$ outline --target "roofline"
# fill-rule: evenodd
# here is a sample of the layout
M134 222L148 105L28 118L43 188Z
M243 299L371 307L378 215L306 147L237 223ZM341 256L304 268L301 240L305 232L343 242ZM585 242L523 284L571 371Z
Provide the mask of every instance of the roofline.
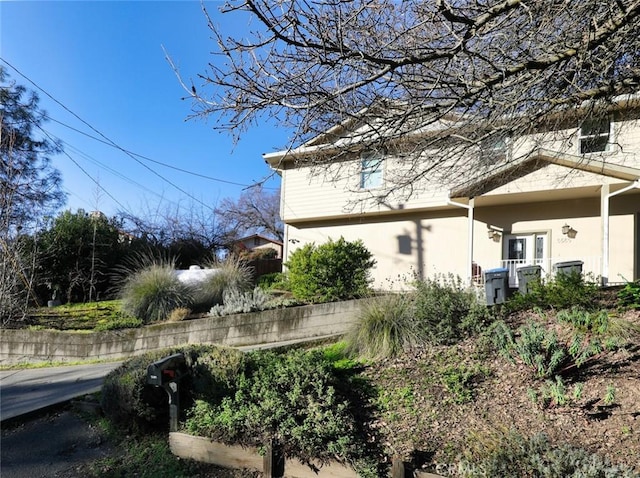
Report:
M245 240L257 237L264 239L275 244L281 245L282 247L283 243L277 239L274 239L264 235L260 234L253 234L235 240L231 242L234 243L241 242Z
M342 146L337 146L332 143L324 143L316 144L319 140L328 136L336 132L350 123L355 121L355 118L348 118L348 119L313 138L298 147L262 154L263 158L270 167L275 170L281 170L284 162L301 158L313 154L330 154L340 152L347 152L351 147L353 152L357 152L363 148L362 143L356 138L352 138L352 142ZM640 106L640 92L635 93L620 95L613 98L610 108L614 110L626 109ZM575 111L586 108L591 102L585 101L576 108ZM567 113L565 112L550 113L550 116ZM424 132L408 133L410 135L416 135L424 134ZM347 141L350 138L342 138Z
M467 184L455 187L450 190L450 198L458 198L480 196L512 181L505 173L521 168L535 161L541 160L548 163L605 176L616 179L627 181L636 181L640 179L640 169L606 162L581 156L564 153L543 148L538 148L523 160L506 168L499 168L492 174L482 176ZM499 179L502 175L506 179L492 184L490 180ZM485 190L479 186L483 184L490 184L489 188Z

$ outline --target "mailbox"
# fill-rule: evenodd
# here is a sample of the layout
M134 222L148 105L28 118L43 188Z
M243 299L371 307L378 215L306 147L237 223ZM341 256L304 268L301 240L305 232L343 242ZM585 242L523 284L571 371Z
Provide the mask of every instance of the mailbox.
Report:
M147 384L163 388L167 393L169 398L170 414L170 431L174 432L178 431L179 401L178 381L188 373L185 357L182 353L176 353L151 363L147 368Z
M161 387L169 383L179 381L186 373L186 364L184 355L182 353L178 353L163 358L147 366L147 384Z

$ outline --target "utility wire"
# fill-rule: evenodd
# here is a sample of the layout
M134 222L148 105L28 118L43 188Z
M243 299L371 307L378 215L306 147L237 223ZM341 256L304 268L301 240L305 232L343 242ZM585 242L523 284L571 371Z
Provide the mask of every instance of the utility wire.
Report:
M144 160L178 171L194 176L213 181L246 188L250 188L255 186L260 183L248 184L239 183L214 177L191 171L174 166L128 150L115 146L109 142L96 137L53 118L44 112L43 116L47 119L94 140L123 151ZM265 187L265 189L276 189L278 188Z
M198 203L214 212L216 210L186 191L151 168L105 135L79 116L37 84L5 59L0 57L1 60L53 101L97 134L114 147L124 153L132 159L155 175ZM118 201L115 202L120 205ZM109 196L113 198L110 194Z
M94 182L99 189L100 189L119 206L125 211L129 212L130 215L132 213L124 206L108 191L94 178L67 152L63 150L62 153L70 159L90 180ZM54 141L54 137L51 136L48 132L41 128L38 128L52 141Z
M179 203L167 198L157 192L130 178L118 171L110 167L77 148L61 138L57 137L65 146L67 148L73 151L78 155L119 178L163 200L171 203L179 207L183 206Z

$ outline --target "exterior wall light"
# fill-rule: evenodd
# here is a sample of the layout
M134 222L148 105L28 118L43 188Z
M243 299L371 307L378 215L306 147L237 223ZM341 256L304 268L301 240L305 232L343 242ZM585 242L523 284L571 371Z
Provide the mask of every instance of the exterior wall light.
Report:
M576 230L572 227L567 224L565 224L562 228L562 234L566 235L570 238L575 238L577 234L578 231Z
M489 227L487 231L488 238L497 242L500 240L501 236L501 232L490 227Z

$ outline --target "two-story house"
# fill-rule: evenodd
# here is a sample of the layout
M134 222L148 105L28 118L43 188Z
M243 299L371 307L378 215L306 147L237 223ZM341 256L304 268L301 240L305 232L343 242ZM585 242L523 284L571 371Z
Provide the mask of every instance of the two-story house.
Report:
M361 239L377 260L374 272L375 287L388 289L394 280L415 274L424 278L441 273L452 273L470 281L482 278L481 271L502 267L510 269L510 285L517 286L516 268L525 265L539 265L544 275L553 273L555 263L581 260L584 272L602 280L604 284L640 278L640 96L629 96L617 100L605 115L578 120L572 114L543 131L533 131L519 137L506 137L480 148L468 148L467 174L422 175L411 185L412 193L408 200L394 200L396 196L387 194L388 182L395 174L394 152L353 148L353 143L335 134L322 135L295 149L265 154L264 158L281 176L281 216L285 224L284 259L296 248L308 242L323 243L330 238ZM314 156L339 149L344 145L346 159L323 165L322 174L313 163Z

